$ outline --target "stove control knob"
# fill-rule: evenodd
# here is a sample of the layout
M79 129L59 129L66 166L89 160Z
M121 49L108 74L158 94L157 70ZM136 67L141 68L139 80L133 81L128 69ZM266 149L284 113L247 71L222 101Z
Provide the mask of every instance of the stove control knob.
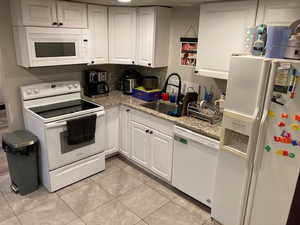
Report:
M70 91L72 89L72 85L69 85L67 86Z
M78 88L78 84L73 84L74 89L75 88Z
M35 89L32 91L36 94L37 94L41 91L39 89Z
M32 90L31 89L27 89L26 92L26 94L31 95L32 94Z

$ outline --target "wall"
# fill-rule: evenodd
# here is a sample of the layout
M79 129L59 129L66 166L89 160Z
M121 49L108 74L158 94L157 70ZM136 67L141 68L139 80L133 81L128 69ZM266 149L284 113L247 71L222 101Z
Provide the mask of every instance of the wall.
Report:
M87 69L87 67L83 65L76 65L52 67L47 67L27 69L17 66L14 47L9 4L9 0L0 0L0 51L3 55L2 59L3 67L3 87L8 110L8 115L10 123L10 130L20 129L23 128L22 108L19 87L25 85L42 82L52 81L73 80L81 80L83 70ZM106 65L98 68L109 70L112 76L119 73L118 67L113 65Z
M218 98L221 92L225 92L226 88L226 81L222 80L196 76L194 74L194 68L180 66L180 38L186 36L195 37L195 33L191 31L186 34L188 28L192 25L196 33L196 38L198 35L199 19L199 15L200 11L199 7L177 7L172 9L171 30L170 39L169 60L169 64L167 72L169 74L175 72L181 75L183 81L200 84L202 87L205 86L214 90L215 94L215 98Z

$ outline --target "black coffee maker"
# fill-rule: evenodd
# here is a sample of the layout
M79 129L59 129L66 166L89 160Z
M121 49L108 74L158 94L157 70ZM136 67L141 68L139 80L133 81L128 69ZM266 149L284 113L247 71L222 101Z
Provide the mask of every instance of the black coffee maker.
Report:
M85 95L91 97L95 97L108 94L110 90L107 81L107 73L106 71L94 70L87 70L89 71L85 71Z

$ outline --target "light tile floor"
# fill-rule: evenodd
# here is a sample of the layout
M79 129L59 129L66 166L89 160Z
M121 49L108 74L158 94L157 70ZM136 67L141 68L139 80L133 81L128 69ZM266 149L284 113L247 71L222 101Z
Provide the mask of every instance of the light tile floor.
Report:
M12 193L9 187L9 177L7 172L0 173L0 225L212 225L217 223L211 221L209 209L166 184L160 181L123 159L118 157L113 157L107 161L105 171L53 193L49 193L43 188L26 196L22 196ZM3 161L3 156L0 160L0 168Z

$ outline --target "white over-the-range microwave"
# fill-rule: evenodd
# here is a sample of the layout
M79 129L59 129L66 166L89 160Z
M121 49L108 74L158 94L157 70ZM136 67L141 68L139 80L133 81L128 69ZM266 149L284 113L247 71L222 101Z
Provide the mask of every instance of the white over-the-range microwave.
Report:
M14 30L15 45L16 49L17 64L24 67L31 67L50 66L74 64L83 64L88 63L88 33L87 29L75 29L53 28L29 27L15 27Z

